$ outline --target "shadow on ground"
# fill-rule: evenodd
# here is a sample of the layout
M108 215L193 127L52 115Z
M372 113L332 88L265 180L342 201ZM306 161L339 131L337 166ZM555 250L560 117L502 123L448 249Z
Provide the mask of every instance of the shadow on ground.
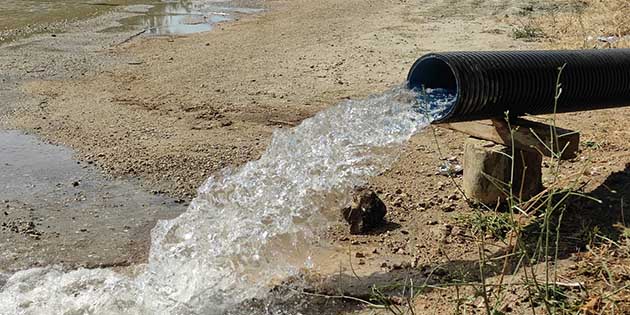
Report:
M338 314L340 310L349 310L365 307L366 303L340 298L340 296L348 296L376 304L389 303L404 303L404 295L409 293L409 284L413 283L415 287L423 287L423 292L432 291L435 287L466 283L480 282L479 268L480 264L479 260L453 260L443 264L425 265L372 273L367 276L359 276L345 273L329 277L322 283L317 284L291 283L276 288L272 294L274 302L266 301L267 309L281 310L289 306L310 305L302 309L312 309L324 310L311 314ZM597 188L584 194L590 198L577 196L569 198L559 206L552 217L550 229L553 235L549 240L550 244L556 244L555 235L561 214L558 245L558 259L565 259L576 253L584 251L588 245L608 240L617 241L623 237L623 232L630 222L630 210L624 211L624 203L630 199L630 162L622 171L614 172ZM527 260L521 260L518 254L515 259L502 259L511 252L510 248L488 254L484 273L487 278L502 274L507 276L515 273L517 266L527 265ZM536 221L525 228L523 240L527 248L535 249L540 239L542 228L540 222ZM373 233L383 233L398 228L394 225L389 225ZM258 301L258 308L263 307L264 303ZM271 314L285 314L272 311Z

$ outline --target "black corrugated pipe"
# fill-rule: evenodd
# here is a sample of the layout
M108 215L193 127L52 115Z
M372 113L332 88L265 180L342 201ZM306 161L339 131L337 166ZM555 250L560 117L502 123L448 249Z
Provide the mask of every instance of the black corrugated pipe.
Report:
M448 122L473 120L504 116L507 110L512 117L527 114L547 114L553 112L555 91L558 68L566 64L561 76L562 92L557 105L557 112L566 112L615 107L630 105L630 49L607 49L602 50L546 51L455 52L434 53L425 55L416 61L409 72L408 83L409 88L443 88L457 93L453 106L447 113L435 122Z

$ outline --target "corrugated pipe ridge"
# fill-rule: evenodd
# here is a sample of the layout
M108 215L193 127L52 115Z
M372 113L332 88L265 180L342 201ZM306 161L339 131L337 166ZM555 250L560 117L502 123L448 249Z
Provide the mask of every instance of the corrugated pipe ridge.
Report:
M446 88L457 92L457 97L451 110L439 122L465 121L495 117L502 117L507 110L512 117L527 114L546 114L554 112L554 99L559 67L566 65L560 78L562 92L557 105L557 112L570 112L630 105L630 49L606 49L601 50L527 51L465 52L448 52L427 54L416 61L409 72L408 81L409 88Z

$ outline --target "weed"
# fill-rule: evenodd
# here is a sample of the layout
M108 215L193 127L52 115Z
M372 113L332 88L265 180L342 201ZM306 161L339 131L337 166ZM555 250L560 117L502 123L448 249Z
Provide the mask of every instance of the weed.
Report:
M630 0L572 0L570 4L560 11L553 10L544 14L530 18L528 25L532 25L541 30L547 40L549 48L576 49L603 48L615 48L630 47L630 4ZM524 29L519 17L512 20L512 24L517 25L515 29ZM526 36L528 32L518 32L522 36Z
M482 235L489 236L501 240L505 240L508 233L514 228L510 219L510 214L507 213L493 212L488 213L480 211L476 211L471 214L464 214L460 215L455 218L458 223L469 228L472 233L476 235Z
M545 32L539 27L532 24L524 24L524 25L512 28L512 37L515 39L520 39L527 40L531 41L540 39L545 37Z

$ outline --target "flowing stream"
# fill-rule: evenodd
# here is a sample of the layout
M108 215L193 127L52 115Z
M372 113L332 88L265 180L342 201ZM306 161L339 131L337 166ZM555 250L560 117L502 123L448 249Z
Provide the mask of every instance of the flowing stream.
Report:
M229 169L211 177L202 185L187 211L175 219L158 222L151 234L152 244L148 262L133 276L107 269L81 269L67 272L56 266L24 270L0 280L0 314L221 314L226 308L250 298L264 296L273 280L281 279L296 273L298 269L311 266L309 249L316 245L318 232L329 225L339 209L349 203L351 189L385 170L395 161L403 144L413 135L428 125L432 117L440 116L452 102L427 98L431 107L421 106L416 94L401 87L382 94L358 101L348 101L323 111L292 129L280 129L275 132L269 146L261 158L236 169Z

